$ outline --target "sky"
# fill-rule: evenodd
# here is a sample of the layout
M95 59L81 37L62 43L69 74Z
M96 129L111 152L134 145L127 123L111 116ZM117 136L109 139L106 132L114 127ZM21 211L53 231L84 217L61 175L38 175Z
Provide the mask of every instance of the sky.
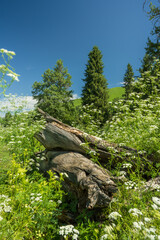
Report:
M109 88L121 86L128 62L132 65L135 75L138 74L137 70L140 66L144 55L146 43L152 29L153 25L149 20L149 18L143 7L144 0L44 0L29 0L25 1L19 0L1 0L0 23L0 47L16 53L10 64L14 67L16 73L20 74L19 81L13 83L8 92L22 96L31 96L32 86L35 81L42 81L41 75L49 68L53 68L58 59L62 59L65 67L67 67L69 72L72 77L71 81L73 83L71 88L76 96L80 97L84 84L83 80L89 53L95 45L98 46L103 56L104 70L104 74L107 80ZM0 64L4 63L2 62L0 58Z

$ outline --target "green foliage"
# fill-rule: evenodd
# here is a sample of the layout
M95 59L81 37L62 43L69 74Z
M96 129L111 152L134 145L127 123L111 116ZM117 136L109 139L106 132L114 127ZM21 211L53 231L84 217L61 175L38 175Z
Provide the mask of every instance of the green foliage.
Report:
M94 46L91 52L90 52L88 56L89 58L88 62L86 66L85 75L85 79L82 80L85 82L85 86L83 87L82 94L82 101L83 105L89 104L87 105L89 105L93 104L94 108L100 110L102 113L102 119L98 119L101 121L105 120L103 118L107 116L108 93L107 88L107 81L103 74L103 67L102 56L101 52L98 48L97 46ZM95 119L97 119L96 116L95 114Z
M25 161L32 155L40 149L38 148L44 149L40 146L39 142L34 138L35 131L36 132L42 128L43 128L45 122L44 119L37 115L37 112L33 111L29 111L31 112L17 113L12 117L12 121L10 121L10 125L6 128L2 128L1 132L2 136L2 140L7 144L11 153L16 153L16 154L22 162Z
M122 98L123 95L125 90L124 89L123 87L116 87L108 89L108 93L109 97L108 101L114 101L112 100L116 99ZM80 107L82 104L82 99L81 98L73 100L75 107Z
M1 121L2 125L5 127L10 125L12 120L12 116L11 112L7 112L4 117Z
M149 70L146 71L141 73L141 77L133 84L133 90L134 92L129 96L130 98L131 99L135 97L138 92L138 98L146 99L147 98L151 96L158 96L160 92L160 59L155 59L154 57L154 60Z
M15 54L15 52L6 50L6 49L1 48L3 49L0 49L0 53L2 57L4 64L1 64L0 67L0 95L5 94L6 91L11 85L14 81L19 81L18 77L19 75L15 73L13 68L10 66L10 62L13 57ZM6 77L8 77L11 79L9 82L8 78L6 81Z
M0 203L1 227L0 238L5 240L12 239L45 239L53 239L57 236L58 220L57 216L61 214L61 210L59 201L61 200L63 193L61 189L61 185L50 171L50 177L48 182L39 174L35 172L31 176L27 176L25 167L23 168L13 160L11 169L8 173L7 186L0 184Z
M154 24L154 25L153 29L152 34L154 37L153 39L148 39L146 50L146 52L151 58L156 57L158 60L160 57L160 6L154 6L150 0L150 11L148 12L149 18Z
M140 69L139 70L140 74L141 74L147 71L151 70L152 65L153 61L152 57L148 54L146 53L142 61L142 65Z
M47 69L42 76L43 80L40 82L35 82L32 87L33 88L32 93L34 98L38 101L37 106L52 116L64 122L69 123L70 123L73 118L73 114L72 112L73 110L72 91L68 89L71 87L71 77L69 73L68 72L67 68L64 68L62 60L58 60L54 69Z
M132 93L133 89L132 85L134 81L134 75L133 71L132 66L128 63L126 72L124 76L124 80L123 85L124 83L123 87L125 88L125 92L124 96L126 100L127 99L129 98L129 94Z

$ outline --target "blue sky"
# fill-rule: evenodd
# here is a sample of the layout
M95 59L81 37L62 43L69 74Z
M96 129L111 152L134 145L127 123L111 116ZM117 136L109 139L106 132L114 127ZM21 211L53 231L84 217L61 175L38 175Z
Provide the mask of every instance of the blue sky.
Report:
M107 79L109 88L120 86L128 63L132 65L136 76L137 74L136 70L140 67L141 61L145 52L144 47L152 29L152 25L143 9L144 0L44 0L29 0L25 1L19 0L1 0L0 25L0 48L4 48L11 51L15 51L16 55L10 64L14 67L16 73L20 74L20 82L15 82L9 90L12 94L25 95L31 96L32 84L36 81L42 81L41 76L46 69L54 67L58 59L62 59L65 66L72 77L72 88L75 94L81 95L85 68L88 58L88 54L96 44L103 53L104 74Z

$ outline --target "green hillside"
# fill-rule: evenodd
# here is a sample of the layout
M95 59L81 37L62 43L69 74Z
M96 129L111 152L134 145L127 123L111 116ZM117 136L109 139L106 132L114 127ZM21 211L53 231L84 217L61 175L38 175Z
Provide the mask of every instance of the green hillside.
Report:
M123 93L124 95L125 89L122 87L117 87L109 89L109 101L111 101L116 98L122 98Z
M109 93L109 101L113 101L113 99L118 98L122 98L122 94L123 95L125 90L123 89L125 88L119 87L114 87L116 88L112 88L108 89ZM81 105L81 99L75 99L74 102L75 106L77 106Z

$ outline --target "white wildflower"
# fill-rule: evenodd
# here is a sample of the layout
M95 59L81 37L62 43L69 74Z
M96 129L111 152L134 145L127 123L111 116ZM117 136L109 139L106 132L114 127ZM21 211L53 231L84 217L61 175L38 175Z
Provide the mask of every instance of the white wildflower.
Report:
M152 201L159 206L160 206L160 198L156 197L152 197Z
M108 217L110 218L108 219L115 219L115 220L119 217L123 217L117 212L114 212L110 213Z
M80 146L82 146L86 145L86 143L81 143Z
M77 240L78 239L78 235L77 234L73 234L72 239L73 240Z
M96 151L92 150L88 153L91 154L96 155Z
M9 206L4 206L4 211L7 212L11 212L12 208Z
M79 234L79 231L77 229L73 229L73 232L77 234Z
M73 228L75 227L72 225L67 225L65 226L61 226L59 232L60 235L64 236L64 238L66 238L68 234L73 234L72 238L73 240L77 240L78 239L79 231Z
M126 189L133 189L131 188L135 187L136 183L132 181L127 181L129 182L125 182L124 185L126 185Z
M68 178L68 174L64 172L63 172L60 174L64 177Z
M2 219L4 218L0 216L0 221L4 220Z
M139 209L135 208L131 209L128 211L128 212L135 216L142 215L143 215L141 211Z
M43 197L37 197L36 196L35 201L42 201L41 198Z
M121 176L125 176L126 174L126 172L124 171L120 171L119 174Z
M8 196L6 195L2 195L4 194L0 195L0 198L8 198Z
M146 237L151 240L155 240L156 238L155 237L157 236L153 235L148 235L147 233Z
M146 217L143 219L147 222L151 222L151 218Z
M1 66L0 64L0 69L2 69L6 66L2 64Z
M6 74L6 75L12 78L16 81L19 82L18 76L12 73L10 73Z
M147 233L154 233L155 235L156 229L153 227L149 227L151 228L145 229Z
M154 210L158 210L160 208L155 204L153 204L151 205Z
M9 54L14 55L16 55L14 51L9 51L8 50Z
M106 234L102 236L101 236L100 240L104 240L108 238L108 235Z
M128 163L126 163L121 166L124 168L131 168L132 166L132 164Z
M144 225L143 222L133 222L133 226L138 229L142 229L140 228Z
M1 48L0 51L2 53L6 53L7 55L8 52L9 51L3 48Z
M112 230L113 232L113 227L111 225L107 225L106 227L105 225L104 231L109 234L111 234Z

